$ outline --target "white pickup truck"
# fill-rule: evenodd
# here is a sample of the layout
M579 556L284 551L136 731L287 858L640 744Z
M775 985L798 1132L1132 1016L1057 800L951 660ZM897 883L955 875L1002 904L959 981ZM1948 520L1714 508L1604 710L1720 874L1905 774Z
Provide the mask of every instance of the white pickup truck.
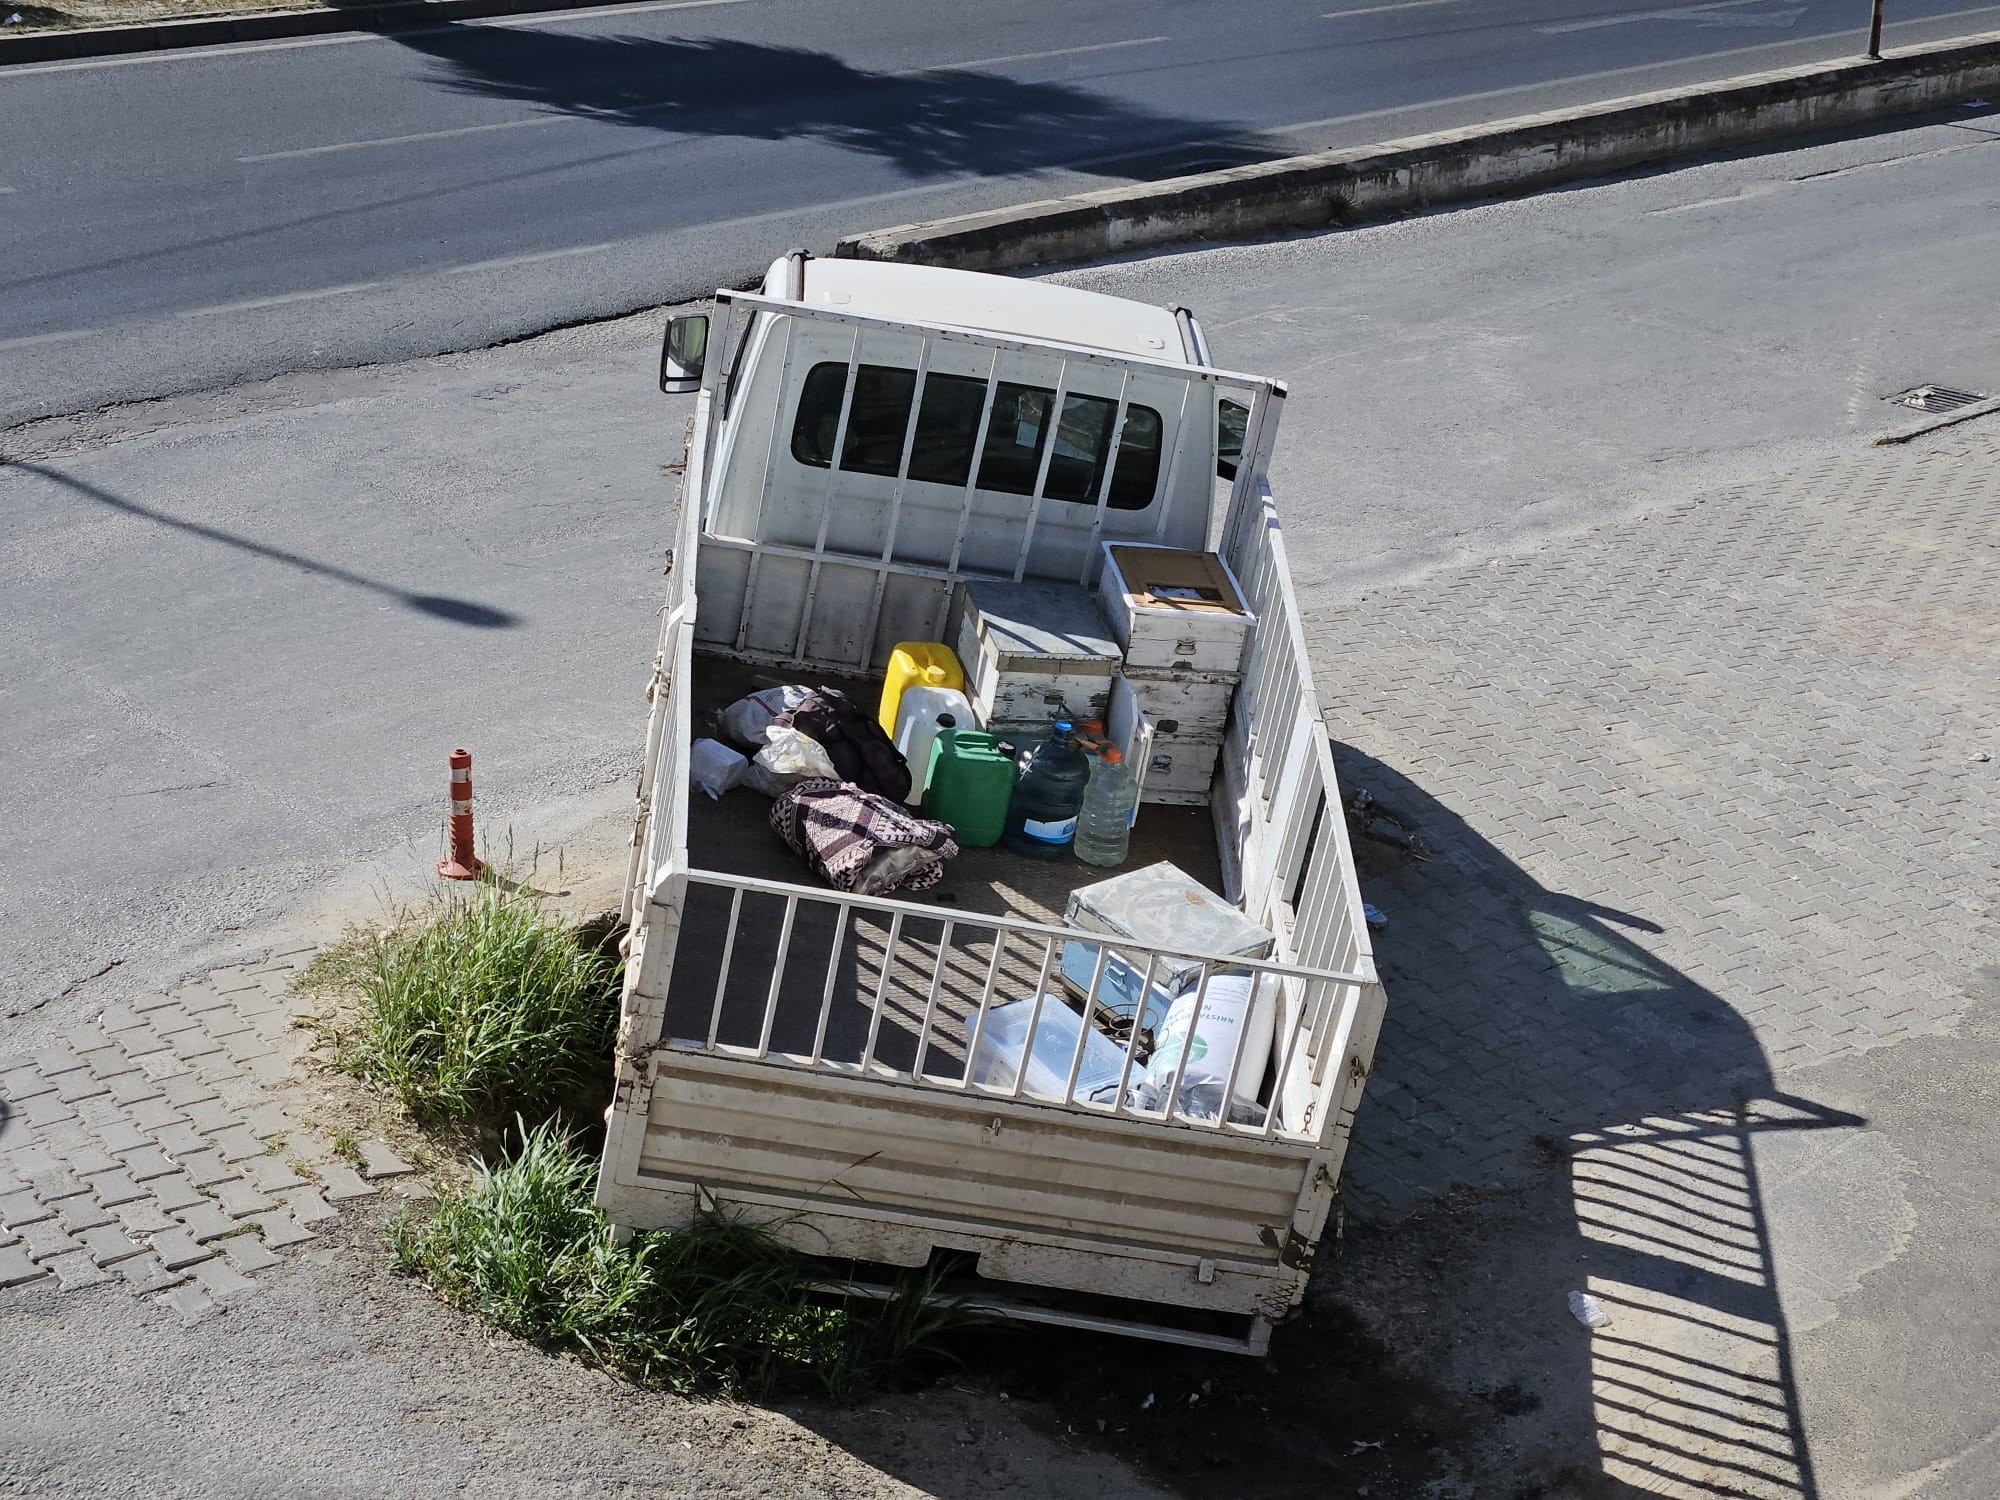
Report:
M899 1268L933 1267L969 1304L1014 1317L1255 1353L1304 1294L1384 1008L1267 471L1285 395L1281 382L1215 369L1192 315L1041 282L793 254L776 261L758 293L717 292L712 311L672 319L663 352L662 389L698 393L688 432L624 909L628 961L598 1202L619 1229L679 1226L711 1206L762 1223L862 1294L891 1284ZM1212 550L1226 559L1254 620L1205 806L1141 805L1128 867L1167 858L1277 936L1268 960L1121 942L1116 955L1147 973L1255 971L1278 998L1269 1054L1237 1064L1258 1108L1201 1112L1122 1091L1083 1098L1073 1064L1064 1089L976 1078L970 1043L992 1007L1029 996L1056 1007L1067 893L1106 872L968 848L922 899L869 898L819 885L765 825L770 802L750 791L691 798L689 749L716 710L747 690L785 682L849 686L864 706L898 641L940 641L959 585L994 580L1095 584L1107 541ZM1107 966L1100 959L1077 1008L1091 1016Z

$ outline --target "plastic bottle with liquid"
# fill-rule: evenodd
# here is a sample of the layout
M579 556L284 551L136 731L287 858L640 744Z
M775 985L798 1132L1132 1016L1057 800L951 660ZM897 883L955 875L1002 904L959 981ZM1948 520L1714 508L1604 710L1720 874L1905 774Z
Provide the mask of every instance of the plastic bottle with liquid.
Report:
M1125 862L1129 851L1130 831L1138 793L1137 781L1118 747L1110 744L1097 756L1079 814L1074 846L1077 858L1095 866L1114 867Z
M1033 858L1056 861L1071 852L1089 776L1089 757L1070 743L1072 724L1067 720L1057 720L1049 737L1036 747L1014 789L1003 842L1011 852Z

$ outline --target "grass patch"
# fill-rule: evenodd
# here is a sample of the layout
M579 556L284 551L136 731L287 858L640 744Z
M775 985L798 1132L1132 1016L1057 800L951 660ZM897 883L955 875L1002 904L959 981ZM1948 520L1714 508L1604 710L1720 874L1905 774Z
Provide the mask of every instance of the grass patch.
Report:
M591 1197L596 1164L565 1131L548 1122L525 1132L517 1155L498 1167L482 1167L471 1185L442 1193L433 1211L420 1217L406 1210L391 1223L390 1237L397 1270L424 1280L448 1302L477 1312L508 1333L576 1354L642 1384L687 1393L710 1392L752 1398L806 1393L846 1402L935 1357L940 1336L969 1319L920 1276L883 1304L841 1304L812 1291L819 1270L763 1232L710 1213L682 1232L637 1234L617 1247Z
M345 1070L390 1089L419 1123L435 1128L470 1130L520 1113L535 1117L548 1112L604 1071L617 1019L618 962L586 943L534 895L486 881L417 919L383 931L360 934L315 959L303 979L304 986L354 989L360 1000L358 1019L341 1037L336 1056Z
M363 982L373 970L380 949L395 935L396 927L380 927L356 924L348 927L339 938L319 948L307 965L292 978L289 988L298 993L323 997L358 993Z

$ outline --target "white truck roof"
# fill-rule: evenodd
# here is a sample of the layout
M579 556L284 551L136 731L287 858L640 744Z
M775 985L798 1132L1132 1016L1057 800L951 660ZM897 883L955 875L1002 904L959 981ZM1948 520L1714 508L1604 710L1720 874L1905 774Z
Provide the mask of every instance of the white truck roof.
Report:
M805 266L804 282L806 303L915 323L953 326L1040 340L1056 328L1065 343L1174 363L1188 362L1176 315L1158 306L1044 282L932 267L845 259L812 258ZM766 295L783 296L785 262L774 263L766 284Z

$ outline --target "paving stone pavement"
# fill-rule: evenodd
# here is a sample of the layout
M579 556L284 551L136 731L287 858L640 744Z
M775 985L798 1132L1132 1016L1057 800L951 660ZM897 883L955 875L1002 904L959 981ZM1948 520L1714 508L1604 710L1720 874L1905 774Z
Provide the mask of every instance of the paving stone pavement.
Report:
M1389 1008L1348 1172L1356 1196L1393 1211L1456 1187L1504 1185L1539 1137L1757 1093L1788 1068L1950 1027L1971 974L2000 952L1993 829L2000 824L2000 612L2000 440L1990 423L1946 430L1926 448L1872 448L1479 566L1428 576L1313 615L1308 628L1346 793L1364 789L1417 822L1436 857L1424 864L1361 845L1366 893L1391 915L1380 942Z
M316 1239L311 1228L336 1214L326 1199L360 1199L378 1191L302 1121L284 1084L303 1040L292 1024L308 1005L289 985L313 951L306 947L215 971L168 993L111 1005L56 1046L31 1055L0 1058L0 1289L51 1277L65 1290L120 1283L193 1319L254 1288L254 1275L279 1263L278 1252ZM370 1175L398 1175L411 1169L378 1143L369 1143Z
M1364 894L1390 918L1377 943L1389 1006L1344 1176L1349 1217L1389 1225L1447 1196L1478 1203L1565 1171L1575 1224L1546 1249L1608 1307L1613 1330L1592 1338L1589 1391L1603 1473L1649 1495L1816 1496L1779 1288L1799 1289L1826 1266L1777 1266L1755 1157L1769 1132L1853 1132L1866 1122L1806 1098L1816 1064L1955 1030L2000 952L2000 692L2000 423L1949 429L1908 447L1868 448L1479 565L1436 572L1312 613L1307 626L1345 793L1366 791L1423 834L1428 860L1365 839L1356 848Z

